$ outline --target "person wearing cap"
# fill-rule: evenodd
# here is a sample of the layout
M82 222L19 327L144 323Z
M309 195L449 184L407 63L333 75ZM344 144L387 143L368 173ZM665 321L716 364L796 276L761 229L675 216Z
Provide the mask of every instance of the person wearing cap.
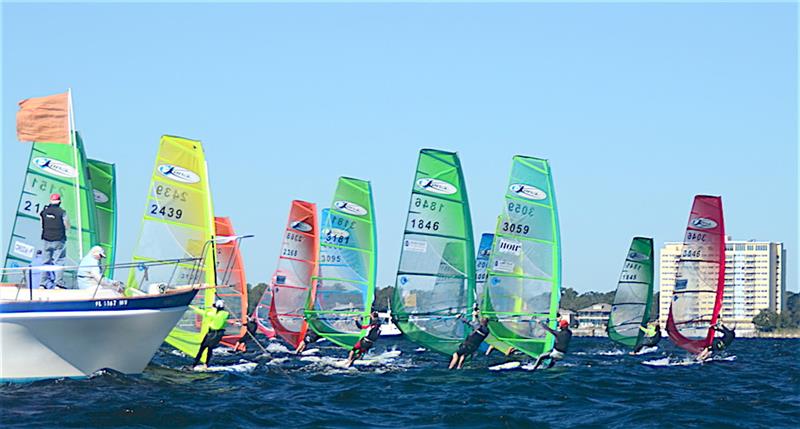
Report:
M113 288L120 292L121 282L112 280L107 278L102 275L101 261L106 256L102 247L98 246L93 246L85 257L81 261L77 273L77 283L78 289L87 289L94 288L99 286Z
M60 207L61 201L60 194L55 193L50 195L50 203L41 210L40 214L42 229L41 238L43 242L44 264L62 266L66 257L66 232L70 227L70 225L66 211ZM54 272L54 280L47 280L45 286L46 288L50 289L54 287L65 288L63 278L63 271L59 270Z
M453 354L448 369L452 369L457 366L457 369L461 369L465 358L475 352L487 337L489 334L488 324L489 322L488 318L484 317L480 319L479 324L471 324L467 321L463 321L474 329L472 333L460 344L457 350ZM463 320L462 315L458 315L457 318Z
M206 368L211 362L213 354L213 350L221 341L224 335L226 323L230 313L224 310L224 300L218 299L213 304L212 308L205 310L195 306L188 306L197 314L203 316L204 320L208 320L208 331L204 337L194 361L193 367L197 367L200 363L204 352L207 351L206 363L202 368Z
M572 332L569 328L569 322L565 319L560 319L558 322L559 331L551 329L545 322L540 322L540 325L547 331L555 337L555 344L553 350L538 357L534 365L533 370L535 371L545 359L550 359L547 369L553 367L557 361L563 359L567 353L569 344L572 336Z

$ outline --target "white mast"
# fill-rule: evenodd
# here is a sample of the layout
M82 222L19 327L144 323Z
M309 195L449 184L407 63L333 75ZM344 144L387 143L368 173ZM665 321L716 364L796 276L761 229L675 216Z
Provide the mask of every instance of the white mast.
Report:
M75 181L75 193L77 228L78 248L79 252L78 257L79 259L83 257L85 252L84 251L82 237L82 219L80 193L80 182L81 166L78 160L77 140L75 128L75 122L72 99L71 88L68 91L68 111L70 138L73 150L73 161L76 172Z

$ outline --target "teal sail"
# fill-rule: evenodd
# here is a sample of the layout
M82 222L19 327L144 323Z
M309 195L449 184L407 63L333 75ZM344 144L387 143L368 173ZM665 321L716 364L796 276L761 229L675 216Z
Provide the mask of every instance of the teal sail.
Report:
M95 205L95 217L97 224L97 243L103 248L106 255L104 262L106 268L105 277L113 278L116 250L117 220L117 206L115 165L90 158L88 162Z
M554 338L538 324L544 322L554 329L559 305L561 284L561 260L560 237L554 187L549 163L543 159L520 156L514 156L509 184L506 190L504 210L498 220L488 268L482 314L490 319L489 327L492 335L499 340L532 357L536 357L552 348Z
M628 347L637 347L643 339L644 332L639 327L646 327L649 320L653 298L654 258L652 238L635 237L632 241L617 286L608 323L608 335L611 340Z
M362 324L367 322L374 297L376 270L376 236L374 207L370 182L341 176L338 183L331 208L322 211L320 242L319 273L312 279L315 296L306 312L309 327L321 336L342 347L352 348L366 332L356 327L354 319L358 318Z
M392 304L392 312L398 327L407 338L424 347L448 355L452 355L471 330L459 316L469 321L472 314L475 290L474 244L471 219L465 183L458 154L430 149L424 149L420 151L408 212Z

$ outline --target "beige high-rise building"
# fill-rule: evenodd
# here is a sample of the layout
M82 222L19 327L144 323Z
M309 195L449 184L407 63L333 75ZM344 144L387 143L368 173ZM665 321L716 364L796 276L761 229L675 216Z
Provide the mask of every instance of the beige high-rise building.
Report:
M738 335L746 336L755 330L752 320L763 308L781 313L785 304L785 276L786 250L782 243L755 241L733 241L727 236L726 243L725 286L721 316L726 325L736 325ZM659 280L659 320L662 327L666 325L674 285L678 259L684 243L664 243L660 253Z

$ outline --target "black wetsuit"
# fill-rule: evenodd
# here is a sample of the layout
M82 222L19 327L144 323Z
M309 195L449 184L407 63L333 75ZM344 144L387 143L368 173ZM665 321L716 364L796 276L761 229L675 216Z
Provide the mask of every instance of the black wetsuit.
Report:
M544 326L544 329L551 333L555 338L554 351L558 352L557 354L566 355L572 336L572 332L568 327L565 329L556 331ZM551 368L559 358L553 356L553 351L541 355L537 358L533 370L536 370L545 359L551 359L547 368Z
M642 343L635 347L633 353L637 353L645 347L655 347L660 341L662 337L661 330L656 328L656 334L651 337L645 337L642 342Z
M380 329L381 323L379 319L376 320L367 325L361 325L358 321L354 322L359 329L370 329L366 336L356 343L352 350L356 352L356 356L362 356L372 348L380 336Z
M313 330L309 328L306 333L303 341L306 345L311 344L316 342L321 338L319 334L318 334Z
M470 355L476 351L480 345L486 338L489 334L489 330L487 326L479 325L466 339L463 343L460 344L456 352L460 356L465 356Z
M714 339L712 349L715 352L719 352L724 350L728 348L735 338L735 331L728 328L724 326L718 327L720 328L715 328L718 332L722 332L723 336L719 338Z
M213 354L213 350L221 341L225 333L225 329L221 329L217 330L209 330L203 340L194 361L193 366L197 366L200 362L202 357L203 352L207 349L207 356L206 363L210 364Z

